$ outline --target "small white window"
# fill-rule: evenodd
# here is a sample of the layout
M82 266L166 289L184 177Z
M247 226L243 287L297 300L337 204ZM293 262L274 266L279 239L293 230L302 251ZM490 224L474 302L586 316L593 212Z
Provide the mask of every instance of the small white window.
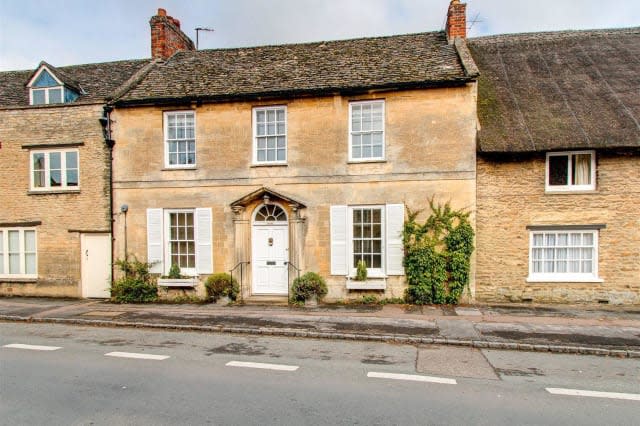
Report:
M528 281L557 282L581 282L600 281L598 277L598 230L552 230L550 231L530 231L530 270Z
M36 231L31 228L4 228L0 230L0 277L8 277L37 278L37 261L36 238Z
M384 250L384 206L367 206L365 207L350 207L351 229L351 255L350 270L352 275L356 275L357 265L359 261L364 261L367 267L368 274L372 276L380 276L384 275L384 266L383 262Z
M576 191L595 190L595 151L577 151L573 152L561 152L547 153L546 160L546 190L551 192L556 191Z
M253 129L254 139L253 160L254 164L285 164L287 160L287 125L286 114L287 110L285 106L274 106L272 107L261 107L253 109Z
M357 161L384 160L385 152L384 119L384 100L353 102L349 105L350 116L349 123L349 161Z
M178 111L174 112L164 112L164 119L165 151L165 166L168 168L194 168L196 165L196 148L195 125L195 113L192 111Z
M69 149L65 150L31 151L30 155L31 161L31 190L38 191L65 190L77 190L79 187L79 155L77 149Z
M170 267L175 264L179 266L182 274L189 275L195 275L196 271L196 250L195 231L194 214L193 210L184 210L178 211L166 210L166 220L167 252L166 250L167 265Z

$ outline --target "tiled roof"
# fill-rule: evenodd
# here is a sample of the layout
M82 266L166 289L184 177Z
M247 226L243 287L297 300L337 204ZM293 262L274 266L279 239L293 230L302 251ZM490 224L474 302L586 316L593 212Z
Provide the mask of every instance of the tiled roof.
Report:
M211 100L304 94L316 94L355 91L379 88L402 88L457 84L474 79L475 75L466 74L455 46L448 44L444 32L433 32L406 35L286 45L179 52L163 63L157 64L142 81L117 100L117 104L147 104L187 100Z
M92 64L69 66L54 68L45 63L53 72L67 84L71 85L74 89L81 88L82 92L74 104L101 102L113 95L116 89L129 80L132 76L143 68L150 60L134 60ZM11 108L29 106L29 92L26 86L36 69L32 70L0 72L0 108Z
M640 148L640 28L617 30L574 31L507 35L471 39L467 41L473 57L480 71L478 101L480 125L479 148L480 152L526 152L586 148Z

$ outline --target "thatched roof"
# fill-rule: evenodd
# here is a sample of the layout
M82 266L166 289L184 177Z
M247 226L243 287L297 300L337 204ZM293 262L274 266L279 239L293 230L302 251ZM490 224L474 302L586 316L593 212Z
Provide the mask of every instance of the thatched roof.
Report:
M479 133L479 152L529 152L584 148L640 148L640 28L617 30L577 31L492 36L468 40L468 45L480 72L478 102L481 129Z
M165 62L156 64L146 77L116 100L117 106L130 105L172 103L190 101L212 101L237 99L362 92L374 89L393 89L461 85L476 79L477 74L464 43L456 45L448 43L444 32L426 33L322 42L241 48L178 52Z

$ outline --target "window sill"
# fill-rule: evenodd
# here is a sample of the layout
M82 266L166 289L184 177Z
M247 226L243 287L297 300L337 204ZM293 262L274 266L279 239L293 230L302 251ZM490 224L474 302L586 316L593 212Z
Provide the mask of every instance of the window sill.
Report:
M350 160L346 163L349 164L364 164L381 163L385 163L388 161L385 159L372 159L370 160Z
M550 195L555 195L578 194L597 194L600 192L593 188L584 189L570 188L565 189L555 188L545 188L545 194Z
M288 167L288 163L279 163L276 162L272 163L254 163L250 166L251 168L270 167Z
M42 195L63 194L77 194L81 192L80 189L57 189L55 190L31 190L26 193L29 195Z
M177 279L163 278L158 278L157 285L160 287L195 287L199 283L199 279L196 277L192 277L190 278L181 278Z
M22 283L34 283L38 281L38 280L37 276L24 276L22 277L18 276L4 275L0 275L0 280L1 282Z
M189 170L197 170L197 166L193 165L194 166L189 166L169 167L165 167L160 170L162 171L170 171Z
M354 279L350 277L347 277L346 288L349 290L386 290L386 277L370 277L364 281L359 281Z
M526 278L526 282L537 283L559 283L557 282L566 283L602 283L605 281L603 279L594 277L579 277L573 276L563 277L559 276L553 277L534 277L530 276Z

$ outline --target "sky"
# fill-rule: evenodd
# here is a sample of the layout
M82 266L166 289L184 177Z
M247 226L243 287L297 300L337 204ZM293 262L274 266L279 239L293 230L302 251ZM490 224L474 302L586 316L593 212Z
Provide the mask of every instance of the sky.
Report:
M104 0L0 0L0 71L34 69L42 59L56 66L150 57L149 19L162 6L170 16L180 20L182 29L195 41L195 27L213 28L215 32L200 32L199 49L223 48L329 40L443 30L449 0ZM640 0L466 0L469 37L508 33L630 27L640 26Z

